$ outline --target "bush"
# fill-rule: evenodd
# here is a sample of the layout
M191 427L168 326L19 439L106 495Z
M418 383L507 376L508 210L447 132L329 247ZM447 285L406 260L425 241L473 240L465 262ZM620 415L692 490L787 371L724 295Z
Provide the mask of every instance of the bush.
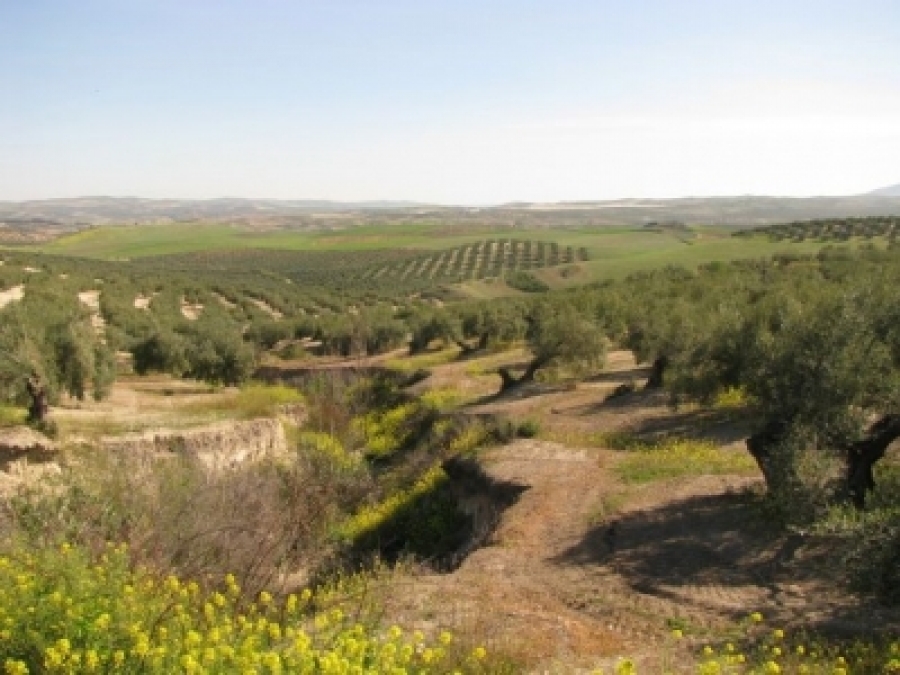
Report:
M397 490L378 502L364 506L337 529L337 537L358 552L364 552L377 547L379 553L391 559L403 554L410 554L434 561L458 549L467 531L468 519L459 510L451 494L446 490L448 478L439 462L428 470L409 488Z
M304 403L304 397L297 389L284 385L273 385L257 383L242 386L234 403L234 407L239 416L246 418L263 417L271 416L279 412L286 406L292 406Z
M50 490L44 485L19 493L6 504L7 532L13 532L35 547L53 547L64 541L99 552L109 540L127 543L132 558L138 566L211 583L228 573L236 574L242 587L252 593L273 585L283 572L300 568L314 569L328 554L323 544L332 519L337 520L338 495L345 489L335 470L312 463L302 455L292 464L260 463L213 475L187 458L173 457L141 467L132 459L99 455L81 458L77 465L64 471Z
M535 438L540 432L540 422L533 419L529 419L521 422L518 426L517 431L517 435L522 438Z
M900 522L897 511L885 511L866 518L861 524L853 538L853 545L844 562L850 574L853 587L860 591L875 594L883 603L891 605L900 605Z
M531 293L542 293L550 290L550 287L532 274L522 271L516 271L506 275L505 280L508 286L521 291Z
M421 633L406 634L398 627L380 631L369 617L337 608L326 590L322 598L308 590L277 603L267 591L260 592L253 603L240 603L241 590L234 577L224 576L219 590L203 592L198 585L171 575L163 579L131 565L125 547L108 547L97 562L81 548L64 545L35 551L14 549L0 559L0 608L6 621L0 655L7 673L49 672L54 673L116 672L131 673L340 672L407 673L444 672L459 666L482 671L483 648L476 651L463 663L454 663L448 652L449 634L429 643ZM315 609L318 604L331 605L331 609Z

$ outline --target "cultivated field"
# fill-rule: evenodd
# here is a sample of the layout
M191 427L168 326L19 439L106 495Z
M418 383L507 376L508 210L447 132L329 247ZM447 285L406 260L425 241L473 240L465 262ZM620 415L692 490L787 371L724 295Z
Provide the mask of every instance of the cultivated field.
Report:
M551 228L496 228L455 225L450 221L441 224L427 223L389 222L330 231L296 231L282 230L264 232L218 223L204 223L98 227L63 236L40 246L16 248L59 255L114 260L136 259L154 256L234 250L295 251L307 253L340 251L357 252L361 266L366 266L361 251L372 251L377 266L377 251L407 252L412 260L423 262L434 256L435 261L445 251L462 250L470 246L484 246L487 242L516 240L553 245L575 251L568 267L549 266L536 274L538 278L552 288L582 284L607 278L621 278L631 273L667 265L693 266L710 262L765 257L784 252L807 253L818 249L820 242L765 238L735 239L728 230L702 226L680 229L602 226L588 228L562 225ZM459 280L454 271L430 275L436 281L448 283Z

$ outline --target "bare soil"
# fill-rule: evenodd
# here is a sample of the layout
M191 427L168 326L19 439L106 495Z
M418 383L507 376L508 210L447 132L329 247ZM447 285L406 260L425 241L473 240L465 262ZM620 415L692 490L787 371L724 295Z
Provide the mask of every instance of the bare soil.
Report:
M497 527L486 543L449 574L422 572L404 577L389 610L399 621L431 627L447 627L525 662L534 672L571 672L614 664L617 656L628 655L654 673L668 660L683 662L690 648L711 640L751 612L761 611L773 625L847 634L900 629L900 615L846 594L828 573L828 543L768 528L759 506L760 480L743 476L696 476L637 485L624 485L614 468L623 454L603 447L571 447L554 442L522 439L484 452L479 460L492 481L519 489L515 504L498 514ZM625 353L615 353L604 377L573 389L539 385L499 398L486 397L474 410L537 418L562 434L567 428L580 433L623 430L650 435L691 431L742 452L743 423L690 411L673 411L661 395L638 392L606 401L614 387L644 374ZM479 383L460 362L438 367L434 380ZM689 639L676 643L670 636L673 628L683 628Z
M5 290L0 291L0 308L1 308L12 302L21 300L24 296L24 285L18 285Z

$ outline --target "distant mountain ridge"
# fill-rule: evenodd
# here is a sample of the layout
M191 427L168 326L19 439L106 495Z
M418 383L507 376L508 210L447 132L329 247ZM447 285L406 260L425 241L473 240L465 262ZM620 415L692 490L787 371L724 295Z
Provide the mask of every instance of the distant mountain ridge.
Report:
M340 202L325 200L291 200L224 198L201 200L175 199L152 199L128 197L87 196L83 197L13 202L0 202L0 221L41 219L70 224L94 224L129 221L145 222L162 219L174 220L247 218L255 216L292 215L299 213L326 212L347 212L367 210L402 209L419 208L423 205L407 201L384 201Z
M713 225L736 229L813 219L900 215L900 186L892 186L865 195L803 198L755 196L709 197L690 197L670 199L627 199L546 203L523 201L494 206L439 206L407 201L338 202L327 200L290 200L225 198L201 200L93 196L16 202L0 202L0 236L16 233L24 237L39 229L49 235L93 226L189 222L218 222L259 229L339 229L361 224L408 221L464 224L500 224L511 227L571 227L644 226L662 222Z
M866 194L871 196L892 197L900 197L900 183L897 184L877 189L872 191Z

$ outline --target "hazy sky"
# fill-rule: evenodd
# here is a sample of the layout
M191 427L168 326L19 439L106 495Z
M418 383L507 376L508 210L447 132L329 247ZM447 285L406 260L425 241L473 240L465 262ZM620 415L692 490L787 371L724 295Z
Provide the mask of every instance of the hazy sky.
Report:
M0 0L0 198L13 200L98 194L201 198L223 196L340 199L405 199L446 203L471 203L738 194L812 195L857 193L900 181L900 0L847 0L592 0Z

